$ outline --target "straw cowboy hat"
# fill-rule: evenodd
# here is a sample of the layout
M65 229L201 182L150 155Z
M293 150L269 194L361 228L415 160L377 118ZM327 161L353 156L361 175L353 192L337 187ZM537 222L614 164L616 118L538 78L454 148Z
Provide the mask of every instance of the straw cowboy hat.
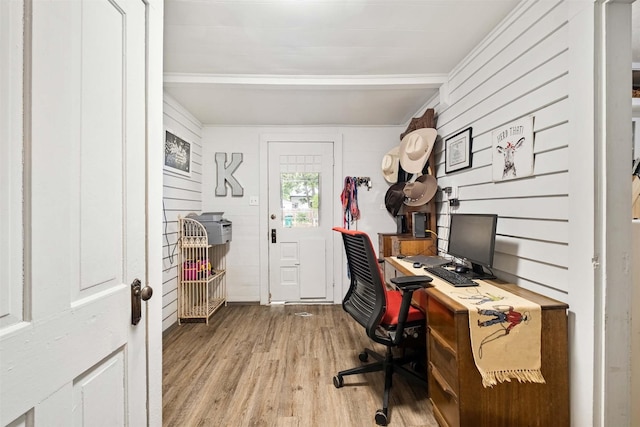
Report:
M432 175L425 174L417 178L415 182L410 182L406 183L403 189L403 193L405 197L404 204L411 206L420 206L430 201L434 196L437 190L437 179Z
M421 173L429 157L434 146L437 135L437 131L432 128L422 128L411 132L402 139L400 146L400 163L403 169L410 173Z
M405 197L403 190L405 186L406 182L399 182L401 183L394 184L388 189L385 195L385 204L386 208L391 215L396 216L400 210L403 204Z
M383 157L381 166L383 175L386 181L390 183L397 183L398 179L399 161L399 146L396 146L387 152Z

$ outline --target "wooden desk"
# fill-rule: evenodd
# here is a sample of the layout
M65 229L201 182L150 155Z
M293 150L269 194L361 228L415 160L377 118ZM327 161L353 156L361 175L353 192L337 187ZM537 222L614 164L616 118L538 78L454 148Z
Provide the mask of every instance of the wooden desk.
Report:
M547 384L504 382L490 388L484 388L473 358L469 332L468 309L432 286L421 293L414 294L414 299L427 314L427 361L429 368L429 392L435 418L441 426L507 427L520 426L569 426L569 401L567 304L546 297L511 284L495 281L487 281L492 285L500 287L540 305L542 309L541 354L542 372ZM422 268L414 269L399 263L395 257L386 257L385 262L385 277L425 274ZM434 283L443 283L450 286L435 276Z

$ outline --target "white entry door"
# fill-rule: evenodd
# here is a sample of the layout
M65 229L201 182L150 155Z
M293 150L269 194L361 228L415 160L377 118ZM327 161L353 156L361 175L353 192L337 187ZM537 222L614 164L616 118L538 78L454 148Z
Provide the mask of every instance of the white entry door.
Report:
M333 301L333 248L332 244L333 180L333 142L268 142L269 172L269 268L270 302Z
M21 259L23 263L10 265L11 275L1 275L2 294L11 296L0 312L0 425L115 426L146 426L148 421L144 301L141 322L133 327L131 283L138 278L144 287L147 282L145 246L146 102L146 5L142 0L25 1L24 74L14 59L1 62L3 85L15 78L22 80L26 90L19 91L12 108L24 109L24 121L16 122L7 110L2 109L3 120L13 125L14 135L24 127L24 138L2 141L2 151L14 152L16 146L24 161L23 174L13 174L15 180L0 188L21 196L1 199L2 220L14 224L8 240L0 239L0 255ZM4 26L8 14L22 13L23 1L2 1L2 21ZM23 166L12 162L12 169ZM23 22L21 16L11 24Z

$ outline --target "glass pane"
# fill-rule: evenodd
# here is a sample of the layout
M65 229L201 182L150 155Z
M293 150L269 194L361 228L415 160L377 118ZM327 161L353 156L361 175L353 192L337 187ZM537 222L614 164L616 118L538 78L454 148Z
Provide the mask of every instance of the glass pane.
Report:
M319 173L281 173L281 202L283 227L290 228L299 228L318 227L319 219Z

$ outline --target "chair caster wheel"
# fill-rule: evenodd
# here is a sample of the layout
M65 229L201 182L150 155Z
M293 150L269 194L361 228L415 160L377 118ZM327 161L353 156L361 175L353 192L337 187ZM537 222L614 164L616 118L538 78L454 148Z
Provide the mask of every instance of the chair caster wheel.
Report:
M341 388L343 385L343 378L341 375L337 375L333 377L333 383L336 388Z
M358 357L361 362L367 362L369 357L368 353L364 352L361 352Z
M377 425L384 426L388 425L388 418L386 412L382 409L380 409L376 411L375 417L375 421Z

